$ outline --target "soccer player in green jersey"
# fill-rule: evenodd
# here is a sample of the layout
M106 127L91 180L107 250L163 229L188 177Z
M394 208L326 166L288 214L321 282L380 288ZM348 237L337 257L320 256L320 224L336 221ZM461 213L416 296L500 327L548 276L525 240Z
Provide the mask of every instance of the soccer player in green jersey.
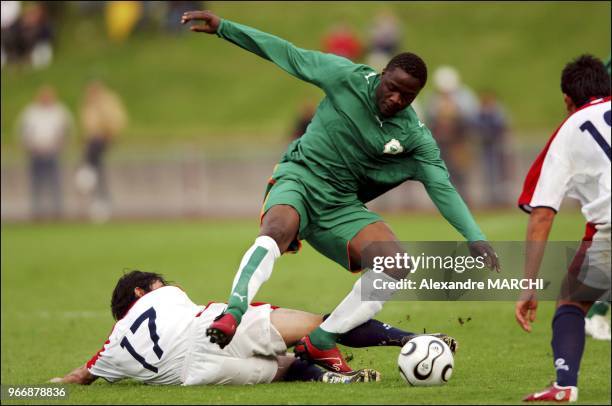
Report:
M439 150L429 130L418 118L410 105L427 82L427 68L421 58L411 53L402 53L392 59L380 75L372 68L334 55L301 49L278 37L220 18L209 11L189 11L182 16L182 23L200 21L189 28L193 31L213 34L272 62L293 76L318 86L325 94L306 133L291 144L272 174L262 209L260 232L253 246L245 253L233 283L227 309L208 329L207 334L223 348L232 338L249 304L262 284L270 277L275 260L284 252L299 250L299 241L304 239L321 253L351 271L362 270L362 251L370 242L393 242L381 245L374 255L391 256L403 252L396 236L379 215L368 210L364 204L407 180L420 181L442 214L468 241L472 255L484 257L490 268L499 269L496 255L453 186ZM390 297L366 301L361 298L361 278L351 291L324 322L296 345L295 354L337 372L351 372L336 345L339 335L372 318ZM388 269L378 276L393 281L407 276L407 269Z

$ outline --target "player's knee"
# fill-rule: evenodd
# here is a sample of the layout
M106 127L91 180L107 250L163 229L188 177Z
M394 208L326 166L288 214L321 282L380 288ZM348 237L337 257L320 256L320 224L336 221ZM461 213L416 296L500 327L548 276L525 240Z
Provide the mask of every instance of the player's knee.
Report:
M295 238L297 234L297 230L287 226L280 223L272 223L261 227L259 236L267 236L275 240L275 241L278 246L281 253L285 252L288 248L290 244Z
M299 228L300 220L297 212L293 207L285 205L278 205L271 208L264 216L260 230L260 236L268 236L275 240L281 252L285 252L291 243L296 238Z

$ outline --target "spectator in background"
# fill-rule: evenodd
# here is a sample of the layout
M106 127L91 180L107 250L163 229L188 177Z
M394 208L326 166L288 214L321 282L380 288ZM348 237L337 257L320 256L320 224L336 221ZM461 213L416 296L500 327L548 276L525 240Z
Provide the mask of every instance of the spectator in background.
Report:
M46 7L40 4L35 4L25 9L22 19L22 36L26 54L31 64L34 68L45 68L52 62L53 56L53 48L52 44L53 38L53 27Z
M21 1L2 1L0 4L0 22L1 32L0 41L1 45L0 50L0 54L1 66L4 67L6 63L15 59L16 55L18 39L18 23L21 11Z
M122 42L128 38L142 17L143 11L143 5L141 1L106 1L105 18L108 36L113 41L118 43Z
M67 108L58 101L55 91L51 86L43 86L39 90L34 102L27 106L21 114L17 123L18 134L29 156L30 162L30 170L32 215L34 219L55 219L61 217L63 209L59 160L61 152L67 138L73 130L73 119Z
M399 52L401 41L401 29L399 21L393 12L389 10L383 10L376 15L374 22L370 30L370 38L367 61L367 64L380 72L387 64L391 58Z
M488 204L494 206L502 205L507 202L506 196L507 162L506 158L507 144L506 138L508 125L506 115L502 107L499 103L494 93L490 91L481 92L480 99L480 108L475 121L475 125L476 133L480 140L482 157L481 161L484 165L484 171L485 175Z
M126 126L127 116L123 104L118 95L100 81L94 80L87 85L80 111L80 120L86 143L85 147L84 166L77 171L77 187L84 193L90 195L91 201L89 212L92 220L102 222L107 220L110 216L110 197L103 162L104 156L111 142L121 131Z
M338 24L331 28L331 29L323 39L323 52L330 53L341 56L353 61L358 61L361 57L363 47L360 40L353 30L347 24Z
M44 68L52 62L53 56L53 26L46 7L38 3L27 5L21 16L21 7L19 2L8 2L2 2L2 66L6 63L24 63L29 64L35 68Z
M291 135L291 139L292 141L301 137L305 133L307 128L315 114L316 107L312 101L308 100L309 101L304 102L300 110L299 115L296 120L294 129Z
M448 167L451 180L464 199L469 203L468 182L468 175L472 160L468 144L468 136L478 111L478 101L473 92L466 86L461 83L460 77L455 68L448 66L441 66L434 72L433 77L435 92L429 101L425 113L426 121L440 148L442 157Z

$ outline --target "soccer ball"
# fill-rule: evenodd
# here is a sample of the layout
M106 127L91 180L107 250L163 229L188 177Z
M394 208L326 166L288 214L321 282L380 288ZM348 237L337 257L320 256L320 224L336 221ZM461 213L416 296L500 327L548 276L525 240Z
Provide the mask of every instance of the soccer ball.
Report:
M409 384L415 386L426 386L443 385L449 380L452 374L454 365L454 360L453 355L448 345L438 338L430 335L421 335L412 339L402 347L398 359L399 372L403 379Z

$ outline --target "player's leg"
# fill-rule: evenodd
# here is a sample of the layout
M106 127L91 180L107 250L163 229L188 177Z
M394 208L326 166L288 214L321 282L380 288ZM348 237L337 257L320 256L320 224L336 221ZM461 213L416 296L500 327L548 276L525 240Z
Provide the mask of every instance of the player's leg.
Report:
M584 318L593 303L592 301L582 301L558 300L557 307L552 323L552 329L553 331L551 344L553 351L554 361L557 377L557 384L564 387L569 386L577 386L578 373L585 343Z
M299 215L293 207L284 205L278 205L271 208L263 217L259 235L253 244L244 255L240 264L239 269L234 279L226 311L212 324L206 334L211 337L211 341L219 344L222 348L229 343L236 329L260 287L268 280L271 275L275 260L287 249L296 236L299 228Z
M339 336L337 342L348 347L357 348L379 346L402 346L411 338L416 334L402 330L374 319L372 319ZM293 346L303 337L318 327L329 315L323 316L307 312L290 309L280 308L273 311L270 316L272 324L283 338L285 344L289 347Z
M553 336L551 343L554 359L554 365L556 372L556 381L547 389L529 395L522 400L526 401L576 401L578 396L577 382L579 370L585 342L584 317L593 303L592 301L559 300L552 324Z
M349 374L341 374L322 370L313 364L297 359L292 354L286 355L287 346L296 343L295 331L305 334L304 329L319 325L323 316L295 310L275 308L268 304L250 305L244 316L240 327L231 343L223 351L206 339L199 340L189 356L189 365L185 374L185 384L248 384L267 383L273 381L318 381L326 383L350 383L380 381L380 375L377 371L370 369L354 371ZM211 314L203 314L204 319L199 319L203 326L209 325ZM199 332L195 330L195 336L199 337Z
M385 301L389 299L392 292L385 292L389 297L377 297L381 300L363 300L362 293L362 277L355 282L352 290L321 325L309 335L310 340L315 347L323 350L335 347L338 336L372 319L382 308ZM403 249L391 229L384 222L380 221L366 226L351 239L348 244L349 267L353 270L361 269L362 263L361 253L365 246L373 242L385 242L385 244L378 244L375 248L373 254L377 256L393 256L397 253L402 253ZM383 273L379 274L378 277L392 281L406 277L408 269L388 269Z
M590 241L585 239L570 266L566 277L563 283L552 324L553 336L551 344L554 356L554 363L557 375L557 383L561 386L577 386L578 373L585 342L585 317L596 300L604 295L609 295L610 268L609 245L605 243Z
M266 212L262 220L259 234L254 243L243 257L239 270L233 281L232 292L228 301L228 308L227 312L232 314L239 320L246 311L260 287L270 277L275 260L288 249L291 242L296 238L299 228L300 217L296 210L288 205L276 205Z
M296 358L291 354L287 355L277 357L278 369L273 381L283 381L287 382L306 381L311 381L336 384L334 383L339 383L343 384L380 381L381 376L378 371L371 369L364 369L353 372L349 374L342 374L323 370L315 365Z
M556 372L556 381L549 389L526 396L525 401L577 401L578 391L577 387L580 364L585 344L585 316L596 300L604 295L609 298L610 276L609 243L594 242L585 239L582 244L570 267L563 284L552 323L552 338L551 345L553 352L554 365Z
M307 225L307 214L303 201L303 193L302 186L297 182L289 180L272 183L266 195L262 212L260 232L254 243L244 255L234 279L226 311L213 322L207 331L207 335L211 337L211 341L218 344L222 348L230 342L244 314L261 286L271 275L274 263L281 254L288 250L298 250L297 234Z
M350 270L359 270L362 264L361 251L370 242L385 242L371 247L375 255L393 256L397 253L403 253L402 248L390 228L382 222L381 217L370 211L360 202L355 202L339 208L335 208L333 212L323 212L309 228L309 233L305 238L318 251ZM297 356L310 360L328 369L345 372L351 370L335 344L341 335L367 322L382 308L382 304L388 300L393 292L384 291L362 292L362 279L371 276L371 271L355 282L352 290L321 325L299 341L294 350ZM388 269L387 273L377 274L376 278L392 282L405 276L409 270ZM362 297L362 293L368 297Z
M303 361L296 358L291 354L286 354L288 355L277 356L276 359L278 363L278 369L273 379L274 382L279 381L285 381L289 382L298 381L321 381L324 373L324 371L315 365Z
M362 346L364 343L376 345L389 339L389 335L380 330L386 326L372 319L394 292L390 291L364 292L362 297L362 283L364 278L368 279L372 275L370 271L356 281L351 291L322 324L299 341L296 345L294 351L299 357L312 361L328 369L345 372L350 371L335 343L341 341L346 345ZM321 232L311 225L312 232L307 241L317 250L350 270L360 270L362 265L361 253L369 243L380 242L368 248L368 255L394 256L404 252L395 235L379 216L369 211L360 203L346 209L342 216L338 215L341 221L332 223L332 228ZM377 274L376 278L385 279L391 282L406 276L409 269L390 269L385 273ZM454 351L457 345L455 339L443 334L438 335ZM404 332L391 330L391 340L397 342L396 338L405 343L409 338L400 338Z
M321 315L297 310L282 308L280 308L273 311L270 316L272 326L277 330L283 339L288 348L295 345L298 340L305 335L319 326L323 320L323 316Z
M345 346L355 348L359 348L377 346L396 346L401 347L406 344L409 340L418 334L406 331L375 319L372 319L360 325L339 336L337 342Z

